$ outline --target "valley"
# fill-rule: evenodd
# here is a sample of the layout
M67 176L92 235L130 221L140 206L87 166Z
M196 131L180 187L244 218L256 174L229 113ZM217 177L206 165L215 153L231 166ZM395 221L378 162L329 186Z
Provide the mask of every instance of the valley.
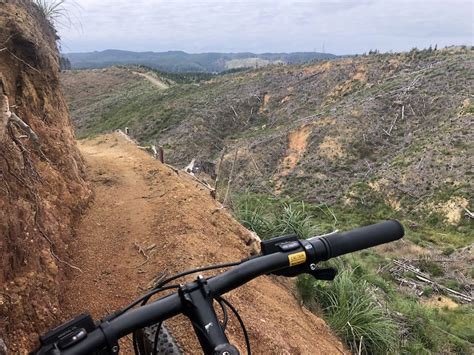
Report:
M260 2L215 4L174 2L168 4L93 2L84 5L62 0L1 0L0 13L0 355L34 353L89 353L92 349L140 353L131 335L164 319L182 351L193 354L214 352L230 353L225 337L242 352L263 354L474 354L474 212L473 200L474 46L448 44L472 42L472 26L463 11L471 4L460 2L455 8L436 1L427 13L421 4L383 3L394 8L387 26L381 26L385 11L379 11L377 2L283 3L270 7ZM169 333L149 332L148 339L170 354ZM390 219L398 219L405 229L404 239L399 223L392 222L343 235L329 235ZM364 35L360 20L377 26L377 37ZM149 51L158 48L195 48L199 53ZM149 299L179 290L177 294L152 305ZM370 49L375 43L387 47L379 38L391 38L389 49ZM84 10L84 32L73 30ZM84 53L61 53L68 45ZM216 306L214 318L204 302ZM324 53L329 46L342 56ZM346 42L355 35L361 43Z
M247 228L266 238L283 232L324 233L339 229L344 230L390 218L400 219L406 228L407 239L395 246L359 253L342 261L341 270L349 269L353 280L361 277L384 298L397 327L413 333L402 340L401 348L411 352L423 349L435 352L442 348L468 349L472 346L473 334L457 332L472 319L472 244L474 240L472 225L472 140L474 70L474 56L469 48L454 47L440 50L426 50L395 54L378 54L291 66L276 65L218 76L205 80L178 83L146 68L124 67L63 72L62 81L79 137L89 137L127 127L140 144L163 146L166 163L182 168L194 159L211 164L220 172L216 193L222 199L230 185L231 195L228 203L234 214ZM161 80L169 80L169 89L161 90L130 73L136 70L161 76ZM300 296L310 309L314 297L304 297L308 288L337 292L300 277L298 284ZM300 223L296 229L280 227L281 221ZM413 267L431 282L420 281L409 267ZM456 308L444 308L444 304L455 301ZM446 289L462 293L461 299ZM397 261L409 268L396 268ZM350 346L352 336L343 336ZM444 332L451 334L446 339L439 336Z

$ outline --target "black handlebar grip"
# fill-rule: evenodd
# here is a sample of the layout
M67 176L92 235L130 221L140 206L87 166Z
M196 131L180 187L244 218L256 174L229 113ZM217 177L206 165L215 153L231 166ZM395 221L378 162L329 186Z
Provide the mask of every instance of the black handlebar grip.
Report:
M367 226L341 233L336 233L309 239L307 240L314 246L317 261L327 260L334 257L390 242L400 239L404 236L404 230L402 225L397 220L390 220Z

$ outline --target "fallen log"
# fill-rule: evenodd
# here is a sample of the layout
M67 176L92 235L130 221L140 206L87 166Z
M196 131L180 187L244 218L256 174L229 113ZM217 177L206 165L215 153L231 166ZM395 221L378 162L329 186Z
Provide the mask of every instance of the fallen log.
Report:
M406 263L399 260L393 260L394 264L403 271L413 273L418 281L429 284L440 290L453 296L465 302L472 302L473 300L471 296L457 291L443 285L435 281L431 280L429 275L420 271L419 269L411 265ZM397 279L398 281L403 282L410 284L416 284L415 282L404 279L399 276Z

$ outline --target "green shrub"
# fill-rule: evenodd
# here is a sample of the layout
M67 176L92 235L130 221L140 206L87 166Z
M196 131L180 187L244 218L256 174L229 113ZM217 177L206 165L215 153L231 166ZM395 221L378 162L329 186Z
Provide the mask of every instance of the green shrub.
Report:
M448 246L443 249L443 255L448 256L452 254L456 249L455 248L451 246Z
M33 2L41 12L44 17L53 25L57 23L61 23L61 19L62 20L66 19L69 24L71 22L67 11L64 4L67 0L33 0Z
M427 258L426 257L421 259L418 263L419 268L423 271L433 276L443 276L445 272L443 268L439 263L431 261Z
M316 235L319 229L315 226L311 215L306 208L304 202L300 203L285 203L282 208L281 212L275 215L275 230L279 235L290 234L296 234L302 238L307 238Z
M268 212L267 204L263 203L264 199L259 197L259 195L249 194L251 193L246 193L237 197L234 201L234 213L239 222L248 229L256 233L261 239L266 239L272 236L274 232L274 224Z
M423 295L426 297L430 297L433 293L433 287L429 286L427 286L423 288Z
M310 276L302 276L298 283L298 289L303 302L314 302L311 297L310 290L314 293L312 297L322 306L324 317L333 331L344 340L353 351L357 352L360 347L365 354L384 354L397 351L398 341L398 324L390 318L386 310L377 302L371 285L367 282L356 277L350 268L341 272L333 282L324 284L313 280L313 287L309 286L309 281L304 279Z
M233 211L236 217L246 228L255 232L260 238L265 239L280 235L291 234L296 234L303 239L317 234L318 230L312 217L311 213L303 202L274 201L263 195L248 192L234 197Z

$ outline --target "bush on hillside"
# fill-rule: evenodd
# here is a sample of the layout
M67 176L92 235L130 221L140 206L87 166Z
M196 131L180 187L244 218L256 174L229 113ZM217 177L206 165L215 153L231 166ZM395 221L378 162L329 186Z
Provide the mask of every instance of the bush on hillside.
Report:
M267 239L276 236L292 234L296 234L301 238L307 238L318 233L318 229L313 221L313 217L304 202L273 202L268 200L257 194L245 193L236 197L233 204L235 216L246 228L254 232L262 239Z
M391 319L383 306L378 303L374 293L374 288L367 281L358 279L352 269L346 269L339 274L333 282L325 283L313 280L311 276L303 276L298 279L297 286L300 296L305 304L314 309L314 304L319 302L324 317L333 331L344 340L354 353L362 352L368 354L383 354L396 352L398 345L398 324Z

